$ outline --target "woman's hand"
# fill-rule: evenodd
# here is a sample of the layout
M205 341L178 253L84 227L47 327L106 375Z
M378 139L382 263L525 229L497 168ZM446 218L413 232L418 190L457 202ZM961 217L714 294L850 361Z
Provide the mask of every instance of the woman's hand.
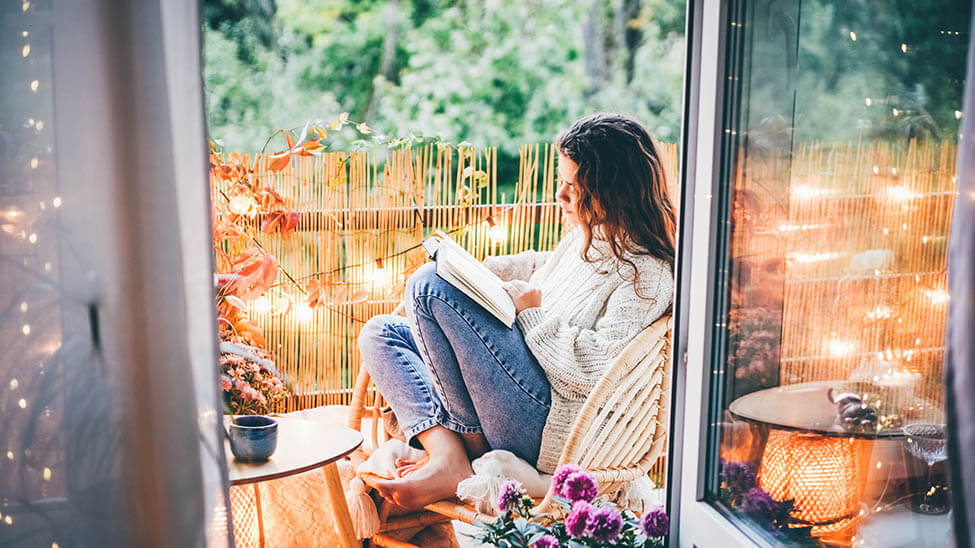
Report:
M520 280L512 280L502 285L511 298L516 308L516 312L520 312L528 308L541 307L541 294L540 290L532 288L525 282Z

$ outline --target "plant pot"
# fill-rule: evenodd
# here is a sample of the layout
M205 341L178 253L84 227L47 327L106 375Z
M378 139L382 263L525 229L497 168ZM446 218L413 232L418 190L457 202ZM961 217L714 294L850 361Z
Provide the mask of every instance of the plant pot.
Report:
M278 424L276 420L270 417L259 415L246 415L237 417L229 426L229 438L231 451L238 462L259 462L266 461L275 451L277 444L277 436Z

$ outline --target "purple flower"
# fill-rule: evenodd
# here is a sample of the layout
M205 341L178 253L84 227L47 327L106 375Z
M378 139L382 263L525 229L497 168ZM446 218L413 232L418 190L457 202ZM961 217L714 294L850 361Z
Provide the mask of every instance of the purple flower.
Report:
M590 501L596 497L598 493L598 488L596 480L587 472L581 471L570 474L565 480L562 486L561 496L573 502L581 500Z
M577 537L582 537L586 531L590 519L592 515L593 507L588 501L580 500L574 503L570 512L565 521L566 530L570 536Z
M533 548L561 548L558 540L555 536L551 535L545 535L540 538L533 544Z
M663 507L657 507L646 513L642 519L641 524L644 533L651 538L660 538L666 536L669 531L669 517Z
M558 467L553 475L552 482L553 492L559 496L563 496L562 491L566 479L572 474L585 471L582 468L574 464L565 464Z
M622 518L618 511L612 506L606 506L596 511L591 517L588 524L588 533L593 539L602 544L610 543L618 537L622 529Z
M779 503L772 498L769 493L762 489L757 487L753 487L744 494L741 505L741 510L746 513L770 516L774 515L778 511L780 507Z
M524 491L519 483L515 481L508 481L504 483L498 499L498 508L502 511L513 511L517 510L520 502L524 494Z
M727 489L734 494L739 494L744 493L756 486L756 473L754 467L748 463L733 461L725 461L722 466L719 475L719 480L724 483Z

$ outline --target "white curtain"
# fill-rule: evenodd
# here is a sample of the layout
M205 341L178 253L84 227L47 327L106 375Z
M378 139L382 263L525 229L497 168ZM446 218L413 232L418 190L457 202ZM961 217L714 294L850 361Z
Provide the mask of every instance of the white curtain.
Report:
M215 370L216 358L205 137L199 57L199 8L196 0L19 0L0 3L0 344L0 546L227 546L230 542L224 498L226 491Z

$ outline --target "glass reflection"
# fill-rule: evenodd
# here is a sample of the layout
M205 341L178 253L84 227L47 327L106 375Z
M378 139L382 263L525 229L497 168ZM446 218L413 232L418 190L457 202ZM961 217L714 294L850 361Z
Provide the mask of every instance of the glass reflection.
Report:
M727 271L716 335L726 354L715 358L713 459L709 473L708 496L768 540L781 544L818 543L849 546L949 545L946 464L917 455L937 445L937 428L944 426L942 382L946 304L945 256L955 184L954 173L971 5L963 2L922 2L895 7L876 1L778 1L734 2L729 7L722 166L726 194L722 199L731 222L726 242Z

